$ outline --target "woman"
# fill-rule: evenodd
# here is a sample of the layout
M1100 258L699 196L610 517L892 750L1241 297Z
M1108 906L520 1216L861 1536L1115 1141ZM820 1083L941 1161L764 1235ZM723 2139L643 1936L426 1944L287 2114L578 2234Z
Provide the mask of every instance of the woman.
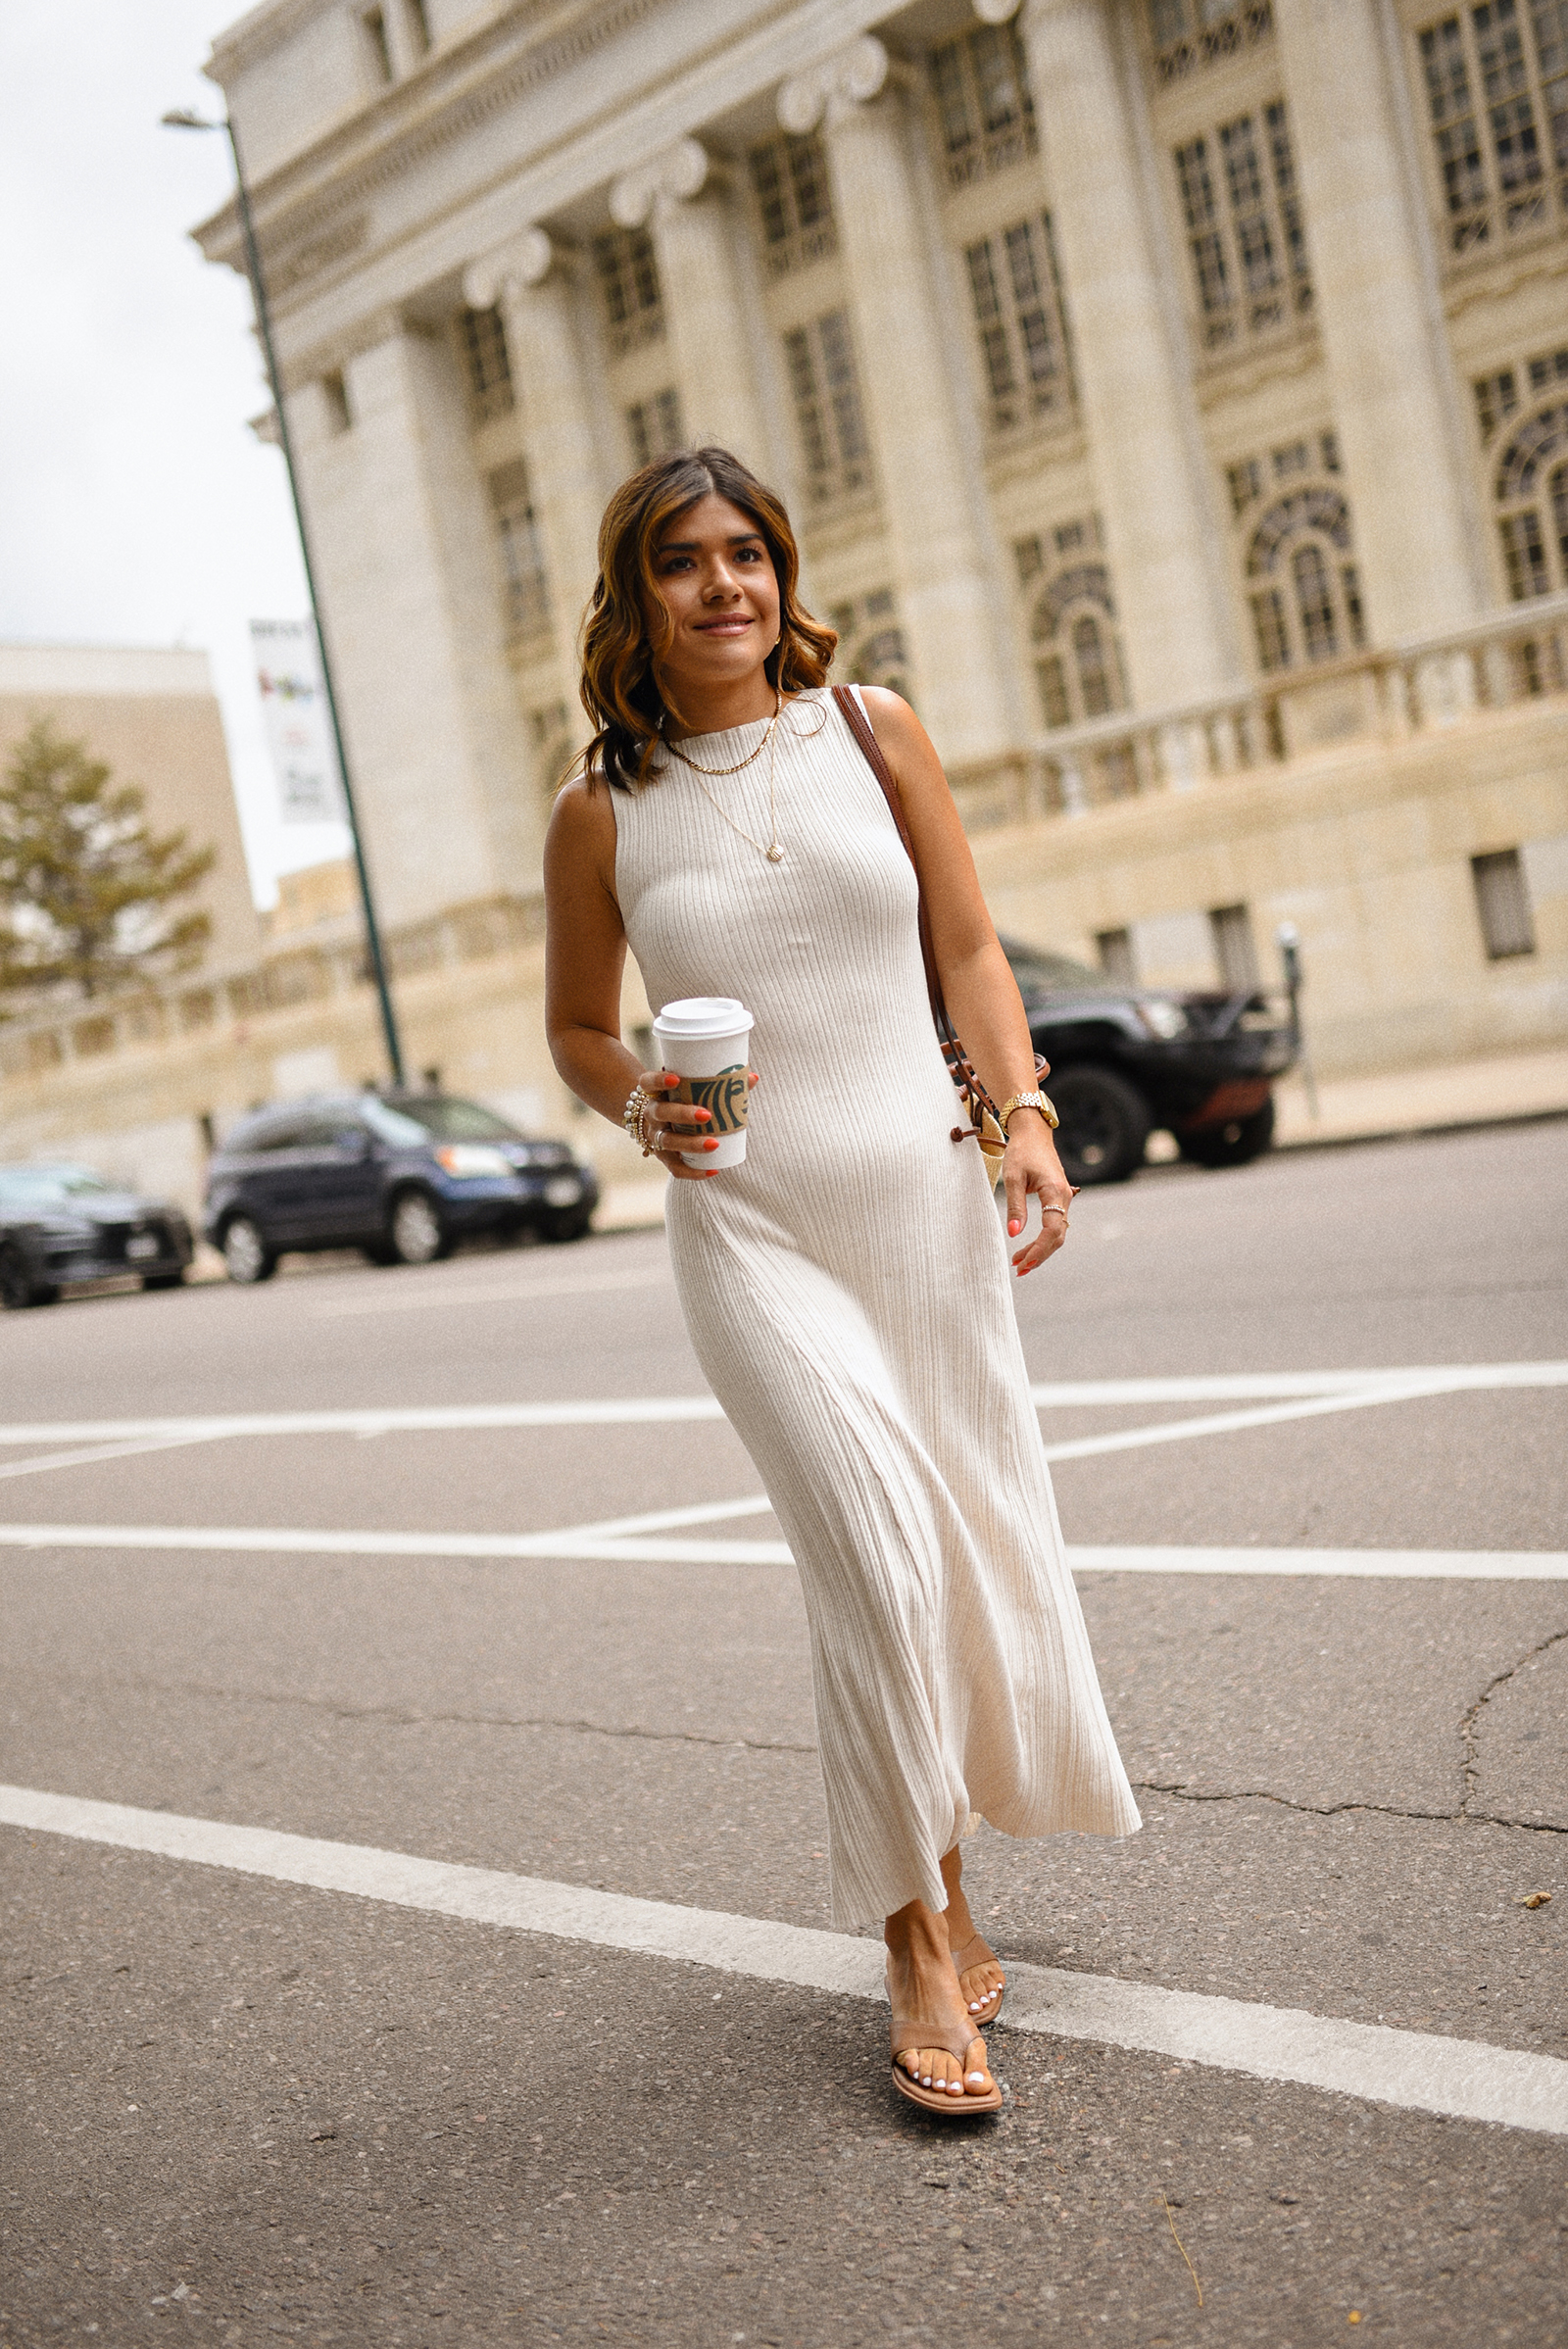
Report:
M1064 1244L1072 1193L1056 1157L1019 994L985 908L962 828L933 748L909 707L888 690L862 696L911 835L907 855L877 779L823 681L836 639L797 603L797 549L781 503L724 450L662 458L623 485L607 510L584 642L582 700L599 732L556 806L546 851L549 1036L557 1068L576 1096L634 1133L673 1177L667 1234L681 1303L701 1365L761 1475L799 1566L808 1609L837 1924L884 1922L897 2086L916 2103L965 2117L1001 2104L981 2032L1000 2005L1004 1976L975 1928L962 1890L959 1838L980 1815L1010 1835L1133 1832L1140 1822L1106 1719L1062 1544L1006 1281L990 1182L976 1146L952 1140L957 1102L932 1025L916 922L920 889L952 1019L1007 1127L1004 1174L1014 1271L1027 1276ZM629 944L655 1007L685 997L735 996L754 1013L755 1103L745 1163L713 1173L683 1162L716 1148L691 1108L667 1101L672 1073L641 1070L619 1040L620 979ZM1038 1236L1022 1239L1030 1195L1043 1209Z

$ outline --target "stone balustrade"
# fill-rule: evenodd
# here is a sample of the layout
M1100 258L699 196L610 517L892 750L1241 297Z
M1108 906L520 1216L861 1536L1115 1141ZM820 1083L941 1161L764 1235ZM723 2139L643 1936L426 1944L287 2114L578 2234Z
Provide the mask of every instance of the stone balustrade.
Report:
M1111 714L1039 736L1028 756L954 773L955 791L971 829L1054 813L1073 815L1121 798L1188 789L1210 778L1272 768L1353 740L1397 741L1454 724L1469 714L1568 693L1568 594L1536 601L1440 634L1285 672L1254 686L1148 712Z

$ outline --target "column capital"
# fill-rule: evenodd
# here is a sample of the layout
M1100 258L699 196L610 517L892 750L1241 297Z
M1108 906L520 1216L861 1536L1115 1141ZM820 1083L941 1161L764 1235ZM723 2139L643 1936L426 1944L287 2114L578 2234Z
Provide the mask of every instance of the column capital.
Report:
M563 256L562 250L542 227L530 225L509 244L469 266L465 269L462 289L465 302L472 309L488 309L496 306L507 289L528 289L541 283Z
M659 210L695 199L709 183L713 171L709 153L697 139L686 136L623 173L612 184L609 201L612 218L619 227L631 229L644 226Z
M784 81L778 92L777 116L783 129L801 137L812 131L825 117L830 126L879 95L889 80L892 63L886 46L872 34L864 34Z

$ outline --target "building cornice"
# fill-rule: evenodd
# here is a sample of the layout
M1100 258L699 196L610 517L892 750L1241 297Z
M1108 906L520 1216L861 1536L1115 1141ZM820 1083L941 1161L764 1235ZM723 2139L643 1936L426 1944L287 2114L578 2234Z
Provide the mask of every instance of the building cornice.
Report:
M496 114L635 27L663 3L658 0L518 0L518 4L435 55L414 73L332 125L311 144L254 181L251 190L270 268L287 268L290 247L331 240L340 219ZM242 269L237 209L232 200L192 232L207 258ZM278 0L278 8L296 24L318 0Z

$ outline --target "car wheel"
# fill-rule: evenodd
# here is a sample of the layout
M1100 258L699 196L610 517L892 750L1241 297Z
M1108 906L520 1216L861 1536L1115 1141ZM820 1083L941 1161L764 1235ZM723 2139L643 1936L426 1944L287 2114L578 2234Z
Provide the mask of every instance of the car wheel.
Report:
M408 1266L432 1262L448 1253L452 1244L434 1200L423 1191L408 1190L399 1197L393 1208L390 1237L397 1259Z
M0 1306L11 1311L51 1304L59 1300L59 1289L51 1284L34 1282L22 1251L13 1247L0 1250Z
M1275 1108L1272 1097L1258 1109L1246 1117L1222 1121L1175 1135L1182 1156L1194 1163L1211 1168L1238 1166L1251 1161L1270 1148L1275 1128Z
M158 1292L178 1289L184 1285L185 1276L183 1270L171 1273L144 1276L140 1285L144 1292Z
M538 1227L540 1238L549 1244L564 1244L580 1240L588 1234L591 1226L591 1213L580 1209L546 1213L540 1220Z
M1152 1119L1147 1101L1134 1086L1112 1068L1070 1065L1049 1080L1050 1093L1061 1121L1056 1136L1057 1150L1070 1183L1085 1187L1122 1181L1133 1175L1141 1164Z
M221 1247L229 1279L239 1285L256 1285L271 1278L276 1268L276 1255L269 1247L259 1226L249 1216L237 1215L228 1222L222 1234Z

